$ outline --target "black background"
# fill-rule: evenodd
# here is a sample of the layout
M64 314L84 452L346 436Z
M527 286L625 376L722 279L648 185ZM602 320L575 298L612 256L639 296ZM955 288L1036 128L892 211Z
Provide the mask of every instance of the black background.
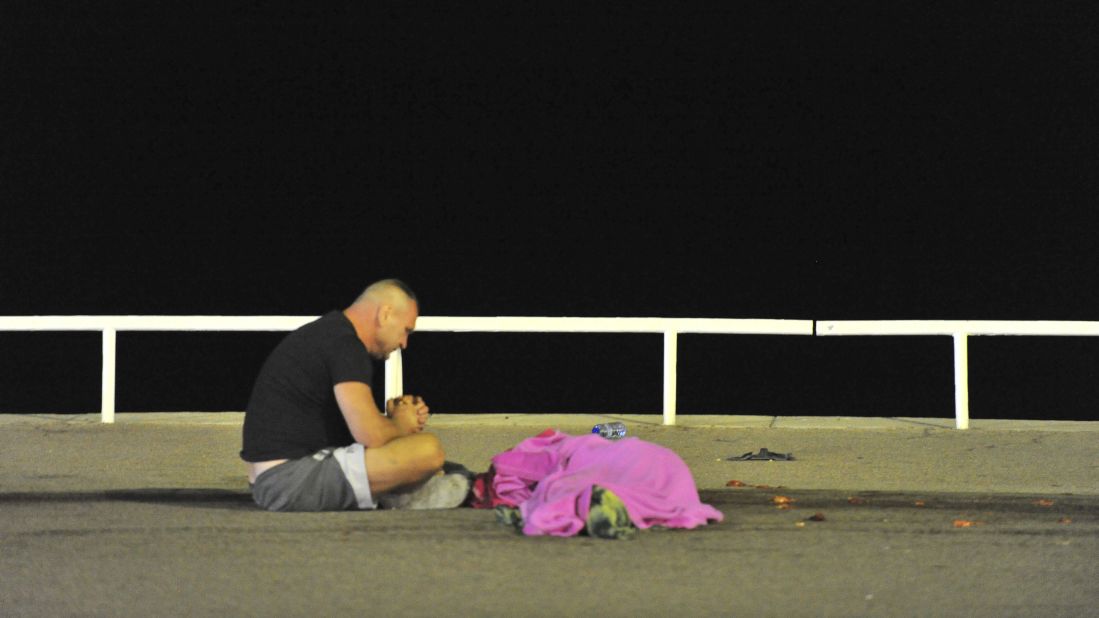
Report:
M2 230L0 250L0 314L316 315L347 305L368 282L391 275L407 280L422 298L422 314L841 319L1099 320L1095 287L1099 85L1095 9L1091 3L722 2L650 8L608 2L596 8L477 6L274 9L261 3L216 3L216 9L173 3L34 3L0 7ZM953 416L951 343L948 337L829 338L684 335L679 342L680 413ZM654 335L504 335L419 333L406 353L406 388L424 394L436 412L660 412L661 339ZM281 333L118 334L118 410L242 410L258 366ZM1095 419L1099 342L1089 338L971 337L971 409L975 417ZM99 409L99 337L95 334L0 333L0 410L87 413Z

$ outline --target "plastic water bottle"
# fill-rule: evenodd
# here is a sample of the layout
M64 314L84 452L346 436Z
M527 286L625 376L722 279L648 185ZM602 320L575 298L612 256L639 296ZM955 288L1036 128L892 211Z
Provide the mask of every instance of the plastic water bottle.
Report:
M626 427L624 423L620 422L611 422L594 425L591 433L600 435L602 437L613 440L625 437L626 433Z

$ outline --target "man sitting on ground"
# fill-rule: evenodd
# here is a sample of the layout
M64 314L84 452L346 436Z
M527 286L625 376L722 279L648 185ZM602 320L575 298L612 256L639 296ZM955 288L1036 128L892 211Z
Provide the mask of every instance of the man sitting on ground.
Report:
M406 284L393 278L374 282L346 309L329 313L287 335L266 360L258 376L245 412L241 457L246 463L255 501L264 508L275 511L321 511L378 508L445 508L457 506L465 499L469 485L466 474L443 474L445 455L437 436L423 432L430 410L421 398L409 395L388 400L384 416L375 403L372 390L373 366L372 358L383 361L396 349L405 349L418 317L418 300Z

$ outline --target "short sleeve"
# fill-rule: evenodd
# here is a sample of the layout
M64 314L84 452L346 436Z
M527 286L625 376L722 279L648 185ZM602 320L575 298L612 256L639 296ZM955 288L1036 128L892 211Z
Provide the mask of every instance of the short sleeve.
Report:
M332 386L342 382L356 381L372 385L373 377L373 363L371 358L362 343L355 336L343 336L336 339L326 359L326 363Z

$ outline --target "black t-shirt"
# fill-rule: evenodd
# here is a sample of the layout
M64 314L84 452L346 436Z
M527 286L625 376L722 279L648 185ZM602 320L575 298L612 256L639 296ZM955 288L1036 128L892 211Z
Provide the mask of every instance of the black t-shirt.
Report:
M358 338L352 324L341 311L333 311L287 335L267 358L256 381L246 410L243 428L243 447L240 455L243 460L253 462L304 457L326 447L347 446L355 441L336 402L333 387L340 382L357 381L372 385L373 363L364 345Z

